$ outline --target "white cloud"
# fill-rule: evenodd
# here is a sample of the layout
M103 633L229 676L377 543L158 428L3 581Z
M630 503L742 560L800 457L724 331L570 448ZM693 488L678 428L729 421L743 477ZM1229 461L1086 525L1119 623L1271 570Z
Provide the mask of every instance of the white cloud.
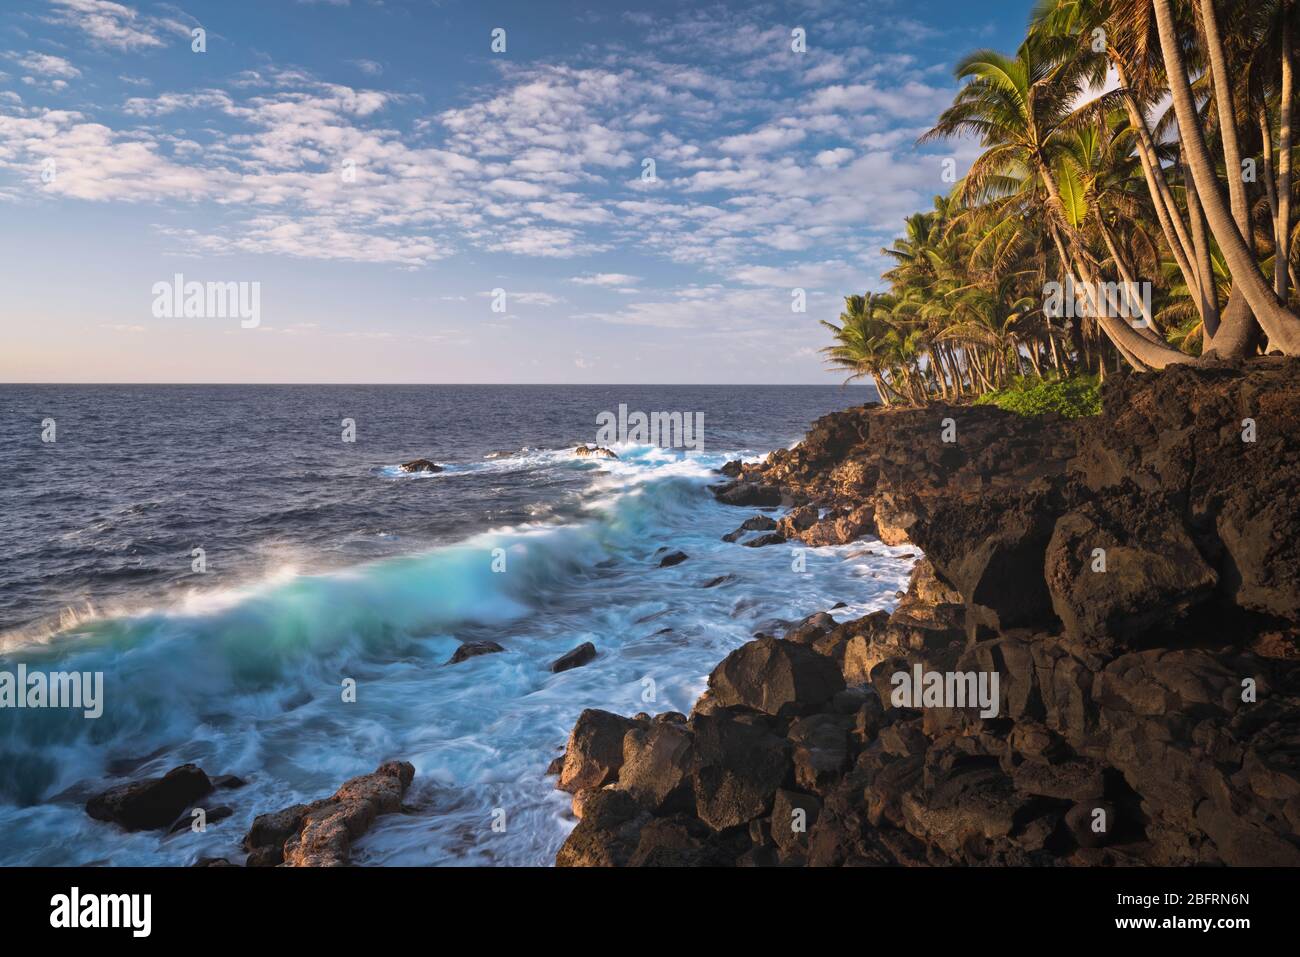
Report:
M853 156L853 150L841 147L820 152L813 158L817 165L827 168L833 168L841 165Z
M786 149L800 143L807 135L803 130L793 126L769 126L753 132L724 138L717 143L719 149L725 153L750 154L766 153L779 149Z
M569 258L604 251L607 246L581 240L576 230L527 226L522 228L506 230L499 238L489 243L488 248L494 251L546 258Z
M933 117L951 101L952 89L935 87L913 80L896 87L882 87L872 83L828 86L815 91L808 101L809 109L814 112L851 112L858 113L875 110L896 118L912 119Z
M0 114L0 165L25 169L34 185L49 194L96 201L115 200L136 201L163 198L195 199L212 194L213 178L208 171L175 162L162 154L157 140L147 134L128 135L84 119L78 112L35 110L20 116ZM50 162L55 175L45 183L40 175Z
M224 207L221 226L169 231L182 252L251 252L418 267L454 254L482 251L541 258L570 258L615 250L623 256L653 257L750 288L782 285L790 256L823 266L806 284L854 282L906 215L942 189L937 161L920 160L912 143L951 91L927 84L906 55L837 53L818 45L806 58L789 54L787 28L757 22L750 12L711 11L655 14L646 28L655 52L589 57L586 66L540 61L496 63L499 80L455 94L458 105L417 116L418 96L323 81L303 70L264 64L237 74L223 88L190 88L125 99L118 129L79 113L20 108L0 118L0 163L46 194L93 200L204 201ZM60 22L74 23L102 45L141 50L179 27L109 0L54 0ZM607 294L635 295L639 277L613 271L573 276L573 283ZM41 161L57 160L56 183L37 186ZM354 60L350 64L371 78L384 72L378 61ZM639 175L644 157L656 160L658 179L648 184ZM53 72L77 67L54 56L45 68ZM671 62L683 54L703 62Z
M51 16L52 21L80 29L98 44L128 51L163 46L163 41L159 35L160 21L143 18L131 7L108 0L49 0L56 10Z
M203 233L197 230L160 227L158 232L182 241L195 249L214 254L249 253L267 253L298 258L397 264L413 267L425 265L445 256L448 252L430 237L377 235L361 231L337 217L327 215L293 218L285 216L269 215L257 217L246 223L235 233Z
M41 76L62 79L73 79L81 76L81 71L64 58L48 54L31 52L21 56L12 56L14 60L25 69Z
M582 285L604 287L622 287L631 286L639 281L641 277L619 273L596 273L587 275L571 277L568 281L575 284Z

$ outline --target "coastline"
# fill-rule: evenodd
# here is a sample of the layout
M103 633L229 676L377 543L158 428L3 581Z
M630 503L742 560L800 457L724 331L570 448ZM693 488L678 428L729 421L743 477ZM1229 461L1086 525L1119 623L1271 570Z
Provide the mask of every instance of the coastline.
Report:
M280 545L276 553L289 558L268 575L210 544L221 533L254 547L293 492L237 501L242 508L204 530L213 575L190 577L189 537L159 541L152 567L180 566L176 601L162 590L136 598L140 576L105 583L122 601L45 645L16 648L6 660L46 669L104 674L108 705L97 722L53 708L8 711L1 749L25 789L0 807L8 863L22 865L186 866L202 858L244 862L243 838L258 815L324 798L388 760L410 761L416 772L400 813L381 818L349 857L360 866L548 864L572 827L565 800L545 787L543 774L583 707L690 709L714 663L760 628L778 628L847 595L858 614L891 605L910 568L905 547L852 558L853 547L821 550L796 588L773 595L768 583L790 571L786 548L737 549L719 539L734 527L732 510L713 501L707 487L728 459L752 460L801 436L811 420L869 396L830 387L785 396L773 389L743 392L711 407L714 449L700 456L645 446L619 447L620 461L588 463L563 444L566 422L550 407L508 431L477 430L475 445L439 454L446 471L406 475L381 464L411 457L413 416L368 420L365 450L345 447L300 476L294 449L254 462L248 477L271 476L315 502L351 500L349 510L294 509L292 533L303 540L397 531L373 548L314 557ZM175 489L166 444L136 449L131 465L101 457L102 488L132 488L137 476L151 487L120 507L106 495L86 497L82 511L124 518L103 534L121 536L175 514ZM140 830L87 814L87 801L124 785L161 808ZM247 782L237 789L177 788L174 803L161 780L188 763L215 781L233 775ZM550 663L590 641L598 658L580 668L553 674ZM464 517L477 503L490 504L506 522L490 525ZM576 423L591 394L564 397ZM494 807L508 809L508 831L490 830ZM195 808L208 811L206 832L189 833ZM641 704L645 676L654 678L657 704ZM341 699L340 681L357 679L356 699ZM505 651L463 660L488 641ZM508 573L493 570L495 548L505 551ZM67 547L99 542L94 526ZM686 552L686 562L666 564L664 550ZM655 393L662 405L696 397ZM62 741L61 752L35 742Z
M742 506L786 506L774 535L811 544L876 535L891 545L909 540L925 553L898 608L847 622L815 614L780 636L759 635L718 664L693 712L625 717L594 710L581 715L554 770L580 821L556 857L561 866L1087 865L1300 864L1300 764L1294 744L1300 717L1298 515L1288 496L1299 478L1296 360L1268 358L1244 364L1213 364L1108 380L1102 414L1094 419L1024 418L989 407L935 405L921 410L868 407L825 416L796 449L775 451L760 465L729 464L718 500ZM896 704L894 675L914 672L997 675L998 715L927 701Z
M1095 418L1023 417L988 406L855 407L818 418L800 443L755 462L728 461L708 488L734 519L721 547L796 555L801 547L837 546L847 558L887 546L893 557L919 558L892 608L863 614L837 603L729 649L692 708L626 716L590 707L581 713L549 771L577 821L555 858L563 866L1089 865L1290 864L1299 862L1300 767L1293 744L1300 713L1297 515L1287 496L1300 478L1294 359L1267 359L1112 378L1105 389L1105 411ZM233 802L256 813L235 855L198 858L195 866L337 866L353 863L352 848L380 819L422 806L413 754L395 753L325 797L282 807L245 795ZM233 813L215 797L246 782L189 764L91 796L89 816L131 830L179 829L201 803L214 823ZM661 569L695 565L667 539L649 561ZM505 649L466 644L450 664ZM898 700L899 674L913 680L914 699ZM1253 443L1242 440L1243 417L1254 421ZM576 668L593 660L575 639ZM971 700L943 699L966 687Z

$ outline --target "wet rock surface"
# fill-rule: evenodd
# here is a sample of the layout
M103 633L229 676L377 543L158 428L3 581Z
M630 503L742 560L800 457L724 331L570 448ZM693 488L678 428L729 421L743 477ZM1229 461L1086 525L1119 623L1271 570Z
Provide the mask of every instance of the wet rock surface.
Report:
M472 658L484 655L504 652L504 648L499 644L493 641L474 641L462 643L448 660L447 664L457 664Z
M444 471L443 467L439 466L430 460L422 458L403 463L399 467L405 473L438 473Z
M595 659L597 651L594 645L590 642L584 642L552 662L549 669L553 672L558 673L582 666Z
M924 552L896 609L845 621L822 613L736 649L716 668L689 719L585 712L568 744L561 781L583 813L556 860L570 866L712 865L1295 865L1300 863L1300 421L1300 360L1267 357L1242 364L1175 366L1159 374L1115 376L1104 386L1104 414L1091 419L1022 418L990 407L861 408L824 417L799 446L755 464L728 463L718 500L751 507L782 503L789 511L751 529L812 545L844 543L868 534ZM895 702L896 676L914 671L998 676L995 716L947 700ZM955 425L955 442L943 442L944 424Z
M248 866L296 866L329 867L349 865L351 845L371 828L378 816L399 810L402 798L414 777L414 767L410 763L393 761L382 764L372 773L353 778L343 784L331 797L308 804L300 804L256 817L244 839Z
M213 783L202 769L193 764L186 764L173 769L163 776L135 781L113 787L91 798L86 805L88 815L97 820L114 823L128 831L149 830L167 828L175 822L182 813L213 790Z

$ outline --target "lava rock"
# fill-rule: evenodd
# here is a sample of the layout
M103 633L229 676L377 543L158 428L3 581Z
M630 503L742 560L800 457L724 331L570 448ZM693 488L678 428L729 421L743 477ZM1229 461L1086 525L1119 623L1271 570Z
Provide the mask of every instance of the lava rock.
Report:
M549 667L552 672L558 673L582 666L588 663L596 657L597 653L595 646L590 642L584 642L555 660Z
M456 664L477 656L505 652L504 648L496 642L490 641L463 642L445 664Z
M616 781L623 762L623 737L637 725L633 720L598 709L586 709L581 713L570 734L557 787L572 794L585 789L599 788Z
M763 507L776 507L782 503L782 495L778 488L740 481L721 486L713 490L715 497L724 504L736 506Z
M402 798L414 777L414 767L409 762L382 763L374 772L347 780L331 797L305 805L301 804L256 817L244 840L244 846L249 852L248 866L347 866L352 843L370 829L378 816L399 811Z
M693 718L694 744L692 767L692 786L699 819L717 832L741 825L753 818L770 812L775 794L790 773L791 744L760 725L747 723L728 711L724 710Z
M163 776L119 785L93 797L86 803L86 811L93 819L115 823L129 831L160 829L169 827L182 812L213 790L213 784L203 770L194 764L186 764L173 769Z
M747 643L729 654L709 676L708 687L719 707L742 706L775 716L788 717L817 711L846 686L840 670L833 661L802 645L780 639L762 638Z
M438 473L444 471L444 468L427 459L422 458L403 463L399 467L403 473Z

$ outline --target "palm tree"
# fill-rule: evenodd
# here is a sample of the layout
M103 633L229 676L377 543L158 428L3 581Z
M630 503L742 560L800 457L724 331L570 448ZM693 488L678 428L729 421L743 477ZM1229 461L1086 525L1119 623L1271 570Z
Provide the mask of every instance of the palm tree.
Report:
M1073 104L1088 73L1088 64L1069 56L1075 44L1062 38L1031 33L1012 58L988 49L965 58L955 71L959 79L970 79L922 142L971 133L979 135L985 148L958 189L965 200L977 202L1017 192L1023 194L1043 187L1049 222L1063 270L1094 290L1101 287L1078 230L1085 204L1077 182L1069 176L1070 167L1056 164L1064 149ZM1135 366L1157 368L1187 360L1187 356L1164 344L1145 338L1125 322L1112 318L1113 303L1098 303L1096 320L1113 343Z
M1153 28L1148 6L1148 16L1125 24L1116 22L1113 0L1040 0L1032 19L1031 29L1058 36L1075 38L1078 45L1075 55L1092 65L1088 78L1095 89L1104 83L1112 68L1119 85L1115 91L1098 97L1087 109L1098 111L1107 110L1118 99L1137 138L1136 147L1152 207L1168 247L1188 287L1200 290L1190 231L1178 207L1147 120L1148 109L1161 97L1151 79L1149 38ZM1203 320L1216 329L1218 324L1218 304L1213 297L1198 295L1194 300Z
M1293 212L1300 198L1294 173L1294 39L1300 27L1299 0L1039 0L1026 39L1012 56L980 50L957 66L965 84L922 142L962 134L977 136L984 148L952 193L905 221L905 234L882 252L893 260L888 293L866 298L843 316L831 360L860 375L871 369L884 396L894 402L959 397L998 388L1014 377L1104 372L1124 361L1140 372L1210 354L1238 357L1256 354L1266 333L1269 347L1300 355L1299 225ZM1044 306L1049 281L1073 280L1090 293L1090 312L1058 326ZM1147 276L1139 324L1120 320L1117 289ZM1242 174L1254 161L1263 161L1263 180Z
M1184 155L1211 230L1232 273L1235 289L1239 289L1273 346L1288 354L1300 353L1300 319L1278 296L1274 287L1267 284L1243 233L1224 200L1223 191L1201 127L1192 94L1182 42L1170 0L1148 0L1154 7L1157 28ZM1200 0L1200 10L1206 25L1205 41L1215 87L1229 87L1226 58L1217 28L1217 15L1212 0ZM1221 128L1234 126L1235 108L1226 112L1220 107ZM1240 166L1228 169L1230 179L1240 179Z
M881 336L883 330L874 317L874 294L852 295L845 297L845 309L840 316L840 326L822 319L821 324L832 331L836 343L821 350L831 365L851 373L846 380L845 384L870 375L882 402L886 405L892 404L892 392L883 376L891 361L890 346Z

